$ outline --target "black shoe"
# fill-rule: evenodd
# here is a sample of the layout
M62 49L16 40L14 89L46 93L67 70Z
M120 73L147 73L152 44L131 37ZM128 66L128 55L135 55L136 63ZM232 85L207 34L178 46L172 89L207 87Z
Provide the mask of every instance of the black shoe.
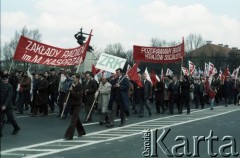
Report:
M15 135L19 132L20 128L18 127L19 128L15 128L12 133L12 135Z
M77 137L83 137L81 136L86 135L86 133L81 133L77 135L79 136Z
M213 108L210 108L210 110L213 110Z
M110 123L105 126L109 128L110 128L114 126L114 124L112 123Z
M103 121L99 121L99 125L103 125Z
M71 137L65 137L65 140L73 140L73 138Z
M121 127L125 126L124 125L124 123L122 123L118 126Z
M134 111L133 114L138 114L138 112L136 111Z

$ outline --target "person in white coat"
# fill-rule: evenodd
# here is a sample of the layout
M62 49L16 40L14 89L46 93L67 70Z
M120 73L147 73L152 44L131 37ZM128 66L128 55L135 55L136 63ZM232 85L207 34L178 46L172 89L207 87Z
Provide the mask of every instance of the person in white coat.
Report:
M110 98L111 86L112 86L107 80L105 77L102 77L101 81L99 85L98 91L96 92L95 97L99 96L98 101L100 102L98 102L102 108L101 110L101 114L99 124L101 125L103 124L106 117L107 117L108 111L108 106Z

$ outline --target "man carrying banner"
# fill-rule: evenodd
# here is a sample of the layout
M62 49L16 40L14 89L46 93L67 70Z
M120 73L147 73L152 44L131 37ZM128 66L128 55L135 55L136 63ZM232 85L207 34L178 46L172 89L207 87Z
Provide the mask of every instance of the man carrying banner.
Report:
M86 81L84 89L85 89L84 93L85 105L86 115L86 119L89 113L89 117L88 119L89 120L85 120L85 122L89 122L92 121L92 113L91 108L94 101L94 95L97 90L98 87L97 83L93 77L94 77L92 73L88 71L87 73L86 71Z
M83 90L82 86L79 82L80 76L79 74L76 74L72 76L73 82L72 86L69 89L69 91L70 93L68 102L71 107L72 115L70 124L68 128L65 133L65 139L68 140L72 140L74 135L75 129L76 128L78 132L78 136L81 136L86 134L86 133L83 127L79 117L80 108L82 100L82 95ZM67 104L67 101L66 100L64 104ZM63 105L65 106L67 105Z
M119 106L120 110L120 114L121 122L119 126L123 126L125 123L126 110L127 112L129 108L128 102L129 104L129 98L128 94L129 86L129 80L124 76L123 75L123 70L120 68L119 67L116 71L116 75L117 77L112 81L111 82L112 86L111 93L111 99L110 99L112 102L111 106L109 106L109 110L111 110L109 117L109 124L107 124L107 127L113 127L114 125L114 121L116 114L117 110L117 106Z

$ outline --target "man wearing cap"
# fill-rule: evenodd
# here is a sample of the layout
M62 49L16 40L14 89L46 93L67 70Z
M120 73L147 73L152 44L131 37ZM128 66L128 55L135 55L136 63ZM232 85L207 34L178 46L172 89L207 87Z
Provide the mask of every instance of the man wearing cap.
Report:
M14 129L12 133L12 135L16 135L19 132L20 128L14 118L12 109L12 105L13 89L12 85L8 83L9 80L8 75L5 75L0 77L0 86L1 90L0 93L1 115L1 122L0 133L0 137L2 137L3 120L5 113L8 119L8 120L12 125Z

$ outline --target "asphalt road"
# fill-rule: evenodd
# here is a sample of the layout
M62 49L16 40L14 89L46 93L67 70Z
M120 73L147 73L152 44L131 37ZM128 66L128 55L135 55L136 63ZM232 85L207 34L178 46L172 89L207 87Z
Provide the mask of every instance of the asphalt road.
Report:
M131 114L127 121L126 125L118 128L119 118L116 122L116 126L112 128L107 128L98 124L99 115L94 115L94 121L83 125L88 135L81 137L75 136L73 140L67 141L62 138L70 122L70 118L61 121L54 113L46 117L30 117L26 111L24 115L15 115L21 129L18 135L14 136L11 135L12 129L11 125L5 124L3 131L3 137L1 140L1 158L17 158L21 157L30 158L40 157L49 158L76 158L80 157L87 158L138 158L143 157L144 142L146 148L146 142L155 144L148 149L159 157L167 157L165 153L167 148L173 156L177 154L183 153L184 147L192 154L199 152L199 157L210 158L208 148L212 153L219 154L215 157L223 157L222 154L230 153L229 157L237 157L237 153L240 153L240 106L231 106L227 107L221 106L217 106L214 110L204 109L192 109L190 116L185 114L180 115L156 114L151 117L146 115L142 118L138 118L137 115ZM157 135L152 135L154 139L147 141L143 139L143 131L148 129L158 129ZM163 141L156 143L156 139L160 137L163 133L163 129L167 130L171 129L165 137ZM199 147L193 147L196 142L196 137L205 139L199 142ZM223 152L221 150L225 144L229 144ZM82 119L85 116L82 111L80 115ZM216 136L218 140L209 141ZM173 154L172 149L178 149ZM221 140L228 136L225 141ZM212 141L212 145L207 144ZM151 108L155 109L153 104ZM182 138L179 140L174 140L178 138ZM181 157L187 157L185 154ZM179 148L175 148L178 144ZM211 130L213 136L211 137ZM233 149L231 154L231 147ZM236 156L230 155L235 154Z

